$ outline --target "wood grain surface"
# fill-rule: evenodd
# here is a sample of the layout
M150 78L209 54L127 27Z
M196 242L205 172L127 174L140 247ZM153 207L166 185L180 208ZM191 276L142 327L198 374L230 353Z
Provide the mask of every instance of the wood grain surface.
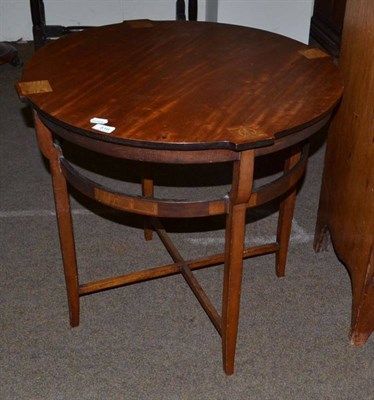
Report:
M319 51L308 51L308 46L285 37L247 27L201 22L156 22L147 20L126 22L92 29L66 36L40 49L24 68L22 83L18 85L19 95L27 98L40 114L79 134L134 146L183 149L220 148L242 150L273 142L275 138L311 125L330 113L342 94L341 77L331 59ZM22 84L36 81L48 81L52 91L45 93L22 92ZM116 128L111 134L96 132L89 120L94 117L108 118L108 125Z

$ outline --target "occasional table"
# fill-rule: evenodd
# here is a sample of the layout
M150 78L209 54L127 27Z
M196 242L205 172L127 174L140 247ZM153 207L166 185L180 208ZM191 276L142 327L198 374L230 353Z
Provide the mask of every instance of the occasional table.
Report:
M27 64L17 88L20 97L28 101L34 112L36 132L41 151L50 163L68 299L71 327L79 324L79 296L106 289L178 273L184 277L222 338L224 371L233 374L238 325L243 258L275 252L277 276L284 275L297 183L303 175L307 162L308 138L326 124L342 94L342 84L340 74L330 58L323 52L282 36L251 28L213 23L136 20L92 29L67 36L43 47ZM146 216L145 239L151 239L153 231L157 232L174 263L92 282L79 283L67 182L86 196L116 209ZM227 196L206 200L169 200L156 197L151 173L154 163L174 165L233 163L232 186ZM79 147L112 157L113 164L120 158L142 162L148 171L141 179L142 196L131 195L113 190L84 175L74 167L60 145L61 140L73 143ZM184 260L160 222L160 218L193 218L225 214L226 218L225 247L223 253L192 260ZM265 245L245 248L244 243L246 210L281 197L276 241ZM223 263L224 267L222 310L218 312L193 274L193 270ZM260 187L253 187L254 160L258 156L281 151L285 154L283 175Z

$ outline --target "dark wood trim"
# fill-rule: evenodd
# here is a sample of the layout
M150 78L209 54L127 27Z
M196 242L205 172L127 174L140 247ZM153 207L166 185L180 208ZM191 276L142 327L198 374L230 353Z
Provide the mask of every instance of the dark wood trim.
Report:
M176 19L178 20L182 20L182 21L186 20L185 7L185 1L183 0L177 0L176 3Z
M318 15L314 15L311 21L311 25L310 36L319 44L333 56L338 57L340 53L341 41L341 32L337 32L324 20Z
M81 31L85 29L90 28L90 26L67 26L67 27L59 25L47 25L46 20L45 8L43 0L30 0L30 7L33 26L33 30L34 46L36 50L45 45L48 39L60 37L67 34L76 32Z
M188 17L189 21L195 21L197 20L198 10L198 1L196 0L189 0L188 5Z
M188 0L188 20L191 21L195 21L197 20L198 10L198 1L196 0ZM176 19L179 20L185 21L187 19L186 16L186 5L184 0L177 0L176 3Z
M311 28L310 33L311 39L317 42L322 47L335 57L339 57L341 44L341 40L344 22L344 17L346 5L346 0L315 0L313 16L311 22Z

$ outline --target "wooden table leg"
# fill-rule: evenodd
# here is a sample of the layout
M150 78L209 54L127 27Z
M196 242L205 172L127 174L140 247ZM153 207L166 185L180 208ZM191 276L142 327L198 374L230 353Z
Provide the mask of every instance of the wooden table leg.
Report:
M226 221L225 254L223 293L222 320L222 344L224 369L227 375L233 374L238 327L241 289L243 256L245 232L246 205L251 194L253 183L254 155L254 151L247 151L242 153L240 160L234 163L233 178L232 188L230 194L230 206Z
M36 113L34 115L36 131L40 148L44 156L49 159L52 177L55 202L56 213L58 224L61 251L62 255L67 292L70 320L71 327L79 326L79 289L78 276L72 220L69 196L66 181L59 166L59 158L61 154L58 148L54 145L52 135L50 131L40 120Z
M285 277L285 269L286 263L293 218L297 189L297 185L295 185L284 197L281 202L279 212L277 234L277 241L279 244L279 249L276 254L276 272L278 277ZM297 163L301 156L300 146L298 145L289 150L292 152L286 160L284 166L284 173L289 172Z

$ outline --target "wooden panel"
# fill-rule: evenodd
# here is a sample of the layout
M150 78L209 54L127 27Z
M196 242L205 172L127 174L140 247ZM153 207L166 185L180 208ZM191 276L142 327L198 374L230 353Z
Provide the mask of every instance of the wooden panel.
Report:
M336 253L351 271L353 293L351 339L354 344L363 344L374 329L374 268L373 257L374 235L374 107L374 2L365 0L348 0L343 38L343 45L340 64L343 70L346 86L342 103L332 124L329 135L316 233L316 250L323 248L325 229L329 228Z
M346 0L315 0L314 7L314 13L312 18L311 31L311 36L334 56L338 56L340 52L342 30L343 30L344 17L346 4Z

